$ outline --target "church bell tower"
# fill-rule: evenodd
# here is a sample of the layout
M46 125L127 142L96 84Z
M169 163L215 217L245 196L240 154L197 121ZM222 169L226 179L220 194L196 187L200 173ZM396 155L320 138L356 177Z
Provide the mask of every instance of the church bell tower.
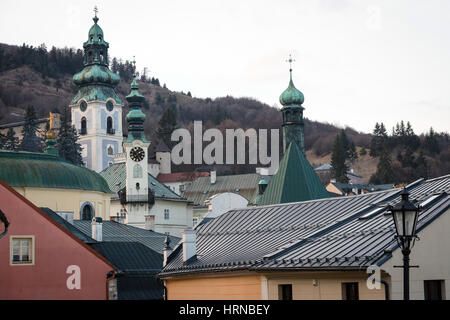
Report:
M281 109L282 114L283 146L283 152L285 152L291 142L295 142L300 149L305 153L304 140L304 129L303 112L304 108L302 105L304 101L304 96L301 91L295 88L292 79L292 62L294 61L291 56L288 61L290 64L290 80L288 88L282 93L279 99L280 103L284 106Z
M71 102L72 123L80 135L79 142L82 147L82 155L83 161L87 167L99 173L114 162L113 155L122 152L123 135L122 130L122 113L123 103L116 93L114 89L120 82L120 77L116 74L109 70L108 42L104 41L104 33L98 24L97 9L95 7L94 25L90 28L87 41L83 45L84 51L83 70L73 76L73 83L79 88L78 92Z
M123 144L124 151L126 158L126 192L127 202L132 203L148 203L148 153L148 148L151 142L146 139L143 126L146 116L142 111L142 104L145 98L139 92L139 86L135 76L131 85L131 93L125 97L129 105L129 111L126 116L126 120L128 124L128 137ZM142 208L143 212L138 213L134 209L134 213L142 219L147 211L147 207L143 205Z

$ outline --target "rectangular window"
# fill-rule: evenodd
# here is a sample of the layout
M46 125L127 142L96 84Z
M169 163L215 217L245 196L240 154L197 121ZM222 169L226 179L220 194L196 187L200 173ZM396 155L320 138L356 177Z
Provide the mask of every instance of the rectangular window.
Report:
M427 300L443 300L445 299L444 294L445 296L445 285L443 280L425 280L424 283L424 299Z
M11 236L11 259L10 261L11 265L32 265L33 263L34 248L33 247L33 237L19 237Z
M292 300L292 284L282 284L278 285L278 294L279 300Z
M164 219L167 220L168 220L170 216L169 215L169 209L164 209Z
M358 282L352 282L348 283L342 283L342 300L359 300L359 295Z

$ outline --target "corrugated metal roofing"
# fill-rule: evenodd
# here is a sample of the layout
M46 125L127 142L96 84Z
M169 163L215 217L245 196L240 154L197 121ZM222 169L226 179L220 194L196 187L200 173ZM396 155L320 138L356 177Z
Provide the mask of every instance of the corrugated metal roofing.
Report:
M401 188L367 194L261 207L231 211L217 218L197 227L197 259L185 265L182 261L182 244L176 247L161 275L197 272L209 272L213 270L262 269L286 269L329 268L339 269L358 268L376 263L380 265L391 256L384 251L395 249L394 236L395 232L391 216L385 215L387 205L400 201ZM431 221L450 208L450 175L428 181L420 181L407 187L412 200L424 199L438 192L443 194L420 213L418 231L426 227ZM357 219L378 207L386 209L378 211L366 219Z
M184 197L195 204L200 206L204 205L204 201L216 194L227 192L230 192L238 194L242 196L252 203L258 194L259 190L258 184L262 176L256 173L251 174L246 174L222 176L217 176L215 184L211 184L210 177L200 177L193 182L188 186L183 194ZM269 181L271 177L264 176L265 181Z
M329 182L332 184L338 189L342 192L345 192L346 190L350 190L354 188L366 190L371 191L376 191L392 189L395 186L392 184L383 184L379 185L367 184L351 184L336 182Z
M102 228L103 233L102 238L103 242L138 242L157 252L162 254L164 246L164 242L166 235L149 230L139 228L113 221L103 221ZM74 226L85 234L87 235L91 235L91 222L84 220L74 220ZM172 236L169 236L171 245L174 246L179 242L180 238Z
M106 181L112 191L116 194L120 190L125 187L126 183L126 163L119 163L117 164L113 164L105 169L100 174ZM182 198L150 174L148 174L148 187L153 193L156 199L164 199L182 201L187 201Z
M290 144L281 161L277 171L270 181L265 191L258 201L258 205L276 204L327 198L330 196L317 175L300 149L295 142Z
M164 286L162 281L155 276L149 276L145 277L121 277L117 278L118 298L120 300L162 300L164 292Z
M116 273L137 274L156 274L161 270L163 263L163 258L161 254L138 242L122 242L104 241L91 244L91 247L103 256L114 266Z
M66 220L50 209L48 208L43 208L41 207L40 209L56 222L58 223L67 230L73 234L81 240L87 244L96 243L97 241L93 239L89 236L77 228L72 224Z

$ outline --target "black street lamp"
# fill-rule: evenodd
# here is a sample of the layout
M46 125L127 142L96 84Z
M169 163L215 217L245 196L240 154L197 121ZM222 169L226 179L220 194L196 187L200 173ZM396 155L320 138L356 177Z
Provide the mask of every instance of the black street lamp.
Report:
M409 264L409 255L416 239L417 239L416 230L417 222L420 208L415 206L408 198L410 193L404 188L401 194L402 200L394 206L390 206L389 209L392 214L396 230L396 234L395 238L402 251L403 257L404 281L404 300L409 300L409 270L411 266Z

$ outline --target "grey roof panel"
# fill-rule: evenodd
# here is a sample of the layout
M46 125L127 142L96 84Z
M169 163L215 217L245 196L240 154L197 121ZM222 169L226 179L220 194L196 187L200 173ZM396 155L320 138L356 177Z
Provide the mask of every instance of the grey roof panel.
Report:
M385 215L387 209L378 211L366 219L357 219L375 208L387 208L387 204L394 204L400 200L400 189L391 189L367 194L251 208L230 211L203 225L197 226L197 259L187 264L182 263L181 244L176 247L161 275L196 272L245 269L357 268L375 263L382 264L389 255L384 250L395 248L394 236L395 232L391 216ZM450 207L450 175L427 181L420 181L407 187L412 200L424 199L438 192L445 193L420 213L418 231Z
M108 241L121 242L139 242L158 253L162 253L164 246L164 242L166 235L149 230L139 228L113 221L103 221L102 229L103 233L103 241L110 242ZM84 220L74 220L74 226L87 235L91 234L91 222ZM174 246L179 242L180 238L172 236L170 236L171 245Z

